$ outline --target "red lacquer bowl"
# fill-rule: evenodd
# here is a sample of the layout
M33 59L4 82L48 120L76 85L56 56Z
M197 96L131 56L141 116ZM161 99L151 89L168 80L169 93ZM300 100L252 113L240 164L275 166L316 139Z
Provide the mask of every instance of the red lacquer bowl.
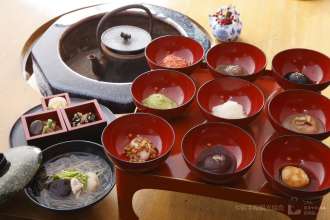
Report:
M133 114L129 114L120 117L111 122L104 130L102 136L102 142L108 155L117 166L122 169L134 172L144 172L152 170L158 167L162 162L166 160L170 153L174 143L175 137L174 131L171 125L165 120L155 115L144 113L137 113ZM138 135L140 135L149 139L158 150L159 154L157 158L142 163L130 162L124 152L124 147L129 144L130 141Z
M265 144L261 154L261 161L264 174L266 178L274 189L287 196L312 199L318 198L324 195L330 191L330 149L323 143L309 137L297 135L287 135L276 138ZM303 188L292 188L287 186L281 179L280 173L282 168L287 165L291 165L300 167L304 169L310 178L310 184Z
M290 49L282 51L277 54L273 57L272 64L272 72L274 77L279 84L285 89L305 89L309 90L320 91L326 88L330 83L330 59L325 55L316 51L305 49L298 48L296 49ZM285 74L296 71L301 72L307 76L313 81L317 83L313 84L300 84L294 83L284 78Z
M182 151L183 157L189 168L198 176L208 182L219 183L225 183L234 181L246 173L255 161L256 153L256 147L253 138L245 131L237 126L227 123L221 123L214 122L210 123L206 123L198 125L187 132L182 141ZM236 168L234 172L229 174L216 174L197 167L197 158L201 151L213 145L221 145L233 154L237 162Z
M263 93L259 88L252 83L248 81L237 78L229 77L219 78L210 81L201 86L197 94L197 101L200 108L203 113L208 121L220 121L233 123L240 126L245 126L255 119L260 112L263 108L265 100ZM229 100L231 100L236 102L243 106L243 109L247 116L248 117L237 119L228 119L219 117L212 114L212 108L217 105L222 104Z
M182 114L192 102L192 101L195 96L196 92L196 88L195 84L192 79L188 76L182 73L172 70L159 69L147 72L141 75L134 80L132 84L131 91L135 105L138 107L139 111L151 113L161 116L167 119L176 117ZM170 109L155 109L147 107L143 105L143 100L149 96L154 93L160 93L166 96L171 99L177 103L178 107Z
M276 94L269 102L267 108L267 114L273 126L279 133L286 134L297 134L306 135L321 140L327 138L330 134L330 100L326 97L319 94L315 92L306 90L289 90ZM314 134L309 134L299 133L290 130L286 128L282 125L285 119L290 115L291 115L297 113L306 113L311 115L319 119L323 124L325 128L325 132L318 133Z
M218 44L212 47L207 53L206 57L207 65L210 71L214 77L227 77L229 76L216 70L217 65L225 65L232 64L239 65L245 69L248 73L248 75L242 76L237 76L237 77L251 81L255 80L259 76L260 76L266 67L266 57L263 51L253 45L245 43L239 42L230 42Z
M182 36L166 35L168 36L163 36L155 39L146 47L145 54L148 63L151 69L160 69L158 68L166 69L170 69L175 70L189 74L191 73L199 67L203 59L204 55L204 50L201 44L191 38ZM161 65L162 58L170 54L172 54L186 59L190 64L189 66L182 68L169 68Z

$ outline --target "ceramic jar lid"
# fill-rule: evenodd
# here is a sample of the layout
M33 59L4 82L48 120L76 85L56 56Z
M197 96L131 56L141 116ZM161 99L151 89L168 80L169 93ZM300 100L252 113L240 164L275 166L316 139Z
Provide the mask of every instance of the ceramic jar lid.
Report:
M143 29L135 26L125 25L118 26L112 27L104 31L101 36L101 40L102 44L106 46L109 49L118 53L123 54L135 54L143 52L146 46L150 43L152 39L150 33Z
M41 164L42 160L42 154L40 149L38 148L27 146L21 146L19 147L11 148L6 152L4 154L0 153L0 204L6 201L10 196L24 188L31 180L34 176L38 170Z

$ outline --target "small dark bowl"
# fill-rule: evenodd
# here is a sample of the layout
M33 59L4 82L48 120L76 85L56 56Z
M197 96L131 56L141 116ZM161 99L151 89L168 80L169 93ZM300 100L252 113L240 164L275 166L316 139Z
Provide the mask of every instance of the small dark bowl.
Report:
M234 76L247 80L252 81L262 74L266 67L266 57L263 51L253 45L245 43L239 42L228 42L215 45L208 51L206 57L207 65L210 71L214 77L228 77L229 75L220 72L216 70L216 67L221 64L226 65L232 64L239 65L245 69L248 73L248 75L242 76Z
M71 101L68 93L61 93L59 94L52 95L50 96L42 97L41 100L41 104L44 111L49 110L48 107L49 100L56 97L62 97L66 99L68 107L69 105L70 107Z
M51 144L66 140L68 138L66 126L59 109L55 110L50 110L42 112L28 114L21 116L21 120L25 138L28 144L30 145L37 146L41 148L43 146L48 146ZM49 119L53 119L59 127L59 130L45 134L33 135L30 133L29 128L31 124L34 120L40 120L45 121Z
M172 149L175 138L175 134L171 125L165 120L155 115L147 113L137 113L133 114L128 114L120 117L111 122L104 130L102 136L102 142L109 156L116 165L117 166L122 169L134 172L146 172L156 168L167 159ZM157 158L140 163L136 162L130 162L124 153L124 148L136 135L140 135L148 137L159 151Z
M297 135L289 135L276 138L265 144L261 154L261 161L264 174L266 178L275 190L287 196L309 199L315 199L321 197L330 191L330 149L323 143L309 137ZM304 168L308 172L310 180L310 185L306 188L290 188L283 183L280 176L280 170L287 165L292 165Z
M103 146L93 142L78 140L74 140L72 141L68 141L56 144L49 147L42 151L43 160L42 163L43 164L56 158L63 154L70 153L87 153L91 154L96 155L105 160L109 166L111 170L111 175L112 177L105 190L101 195L92 202L84 206L66 209L62 209L50 207L46 204L40 203L37 199L33 191L33 186L34 182L33 181L24 189L25 193L30 200L35 204L39 206L53 211L66 212L75 211L83 209L92 206L96 204L102 200L110 193L113 188L115 184L115 170L114 166L112 162L105 153Z
M270 121L273 126L279 133L286 134L299 134L309 136L318 139L322 140L330 136L330 100L326 97L319 94L315 92L306 90L288 90L283 92L279 93L272 97L268 104L267 109L267 114ZM325 128L325 132L318 133L314 134L307 134L295 132L290 130L286 128L282 125L283 121L290 115L295 113L307 113L321 120Z
M326 88L330 83L330 59L325 55L316 51L311 50L307 49L297 48L295 49L290 49L282 51L277 54L273 57L272 64L272 73L277 82L285 89L304 89L309 90L320 91ZM303 73L313 81L317 83L313 84L300 84L294 83L283 77L290 72L295 72L297 71Z
M188 131L185 135L182 141L182 155L189 168L198 176L208 182L217 183L228 183L236 180L243 176L254 163L256 156L256 146L252 137L245 131L237 126L227 123L205 123L196 126ZM212 145L216 145L217 144L222 145L233 154L237 161L237 166L235 172L228 174L216 174L200 168L196 165L198 156L201 151Z
M176 71L170 70L153 70L145 73L141 75L134 80L132 84L131 91L135 105L137 106L140 111L145 112L152 113L163 117L167 119L176 117L182 114L191 104L196 93L196 88L195 84L192 79L188 76L182 73ZM170 98L178 104L178 107L170 109L163 110L150 108L143 105L143 100L152 94L158 92L160 92Z
M247 125L256 118L263 108L265 102L263 92L256 86L252 83L248 81L237 78L231 77L227 77L225 78L220 78L209 81L202 85L199 90L197 94L197 101L200 108L207 120L210 121L229 122L241 126L245 126ZM247 117L239 119L228 119L219 117L212 114L212 108L217 105L221 104L227 101L230 97L232 100L237 102L242 105Z
M155 39L146 47L145 51L145 55L150 68L153 69L161 69L159 68L166 69L175 70L186 73L186 74L190 74L199 67L203 59L204 54L204 50L201 44L191 38L182 36L166 35L168 36L163 36ZM161 63L162 60L166 55L174 53L179 56L185 58L190 64L189 66L182 68L170 68L162 66Z

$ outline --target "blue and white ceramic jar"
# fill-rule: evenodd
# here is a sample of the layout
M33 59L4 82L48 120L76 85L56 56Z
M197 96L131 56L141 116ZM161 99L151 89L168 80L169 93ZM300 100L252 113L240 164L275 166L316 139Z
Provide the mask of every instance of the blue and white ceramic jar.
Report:
M234 6L230 5L228 6L222 6L215 14L211 15L209 15L209 23L212 30L213 35L219 40L224 42L235 41L239 36L241 32L242 28L242 23L240 19L240 15Z

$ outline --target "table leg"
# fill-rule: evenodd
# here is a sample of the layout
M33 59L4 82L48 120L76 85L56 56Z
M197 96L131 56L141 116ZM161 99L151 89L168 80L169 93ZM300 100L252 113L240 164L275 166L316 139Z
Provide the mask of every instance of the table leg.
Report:
M119 218L122 220L138 220L138 216L136 215L134 211L132 201L133 203L133 197L136 191L140 190L134 186L136 184L133 184L128 175L124 175L121 171L117 169L116 171L117 193L118 204Z

